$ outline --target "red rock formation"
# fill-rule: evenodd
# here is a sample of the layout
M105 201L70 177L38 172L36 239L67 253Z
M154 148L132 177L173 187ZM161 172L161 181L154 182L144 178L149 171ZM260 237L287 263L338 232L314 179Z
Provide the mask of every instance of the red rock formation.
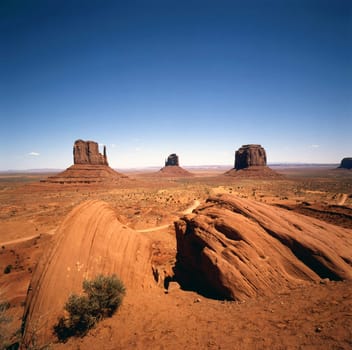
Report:
M254 178L282 178L282 176L278 174L267 166L267 162L266 153L264 149L261 145L250 144L244 145L236 151L235 156L235 161L234 168L226 172L224 175L237 177Z
M165 162L165 166L179 166L179 159L177 155L175 154L171 154L171 156L170 154Z
M76 140L74 144L73 150L74 164L81 164L104 165L108 165L107 157L106 152L106 148L104 145L104 154L99 153L98 143L91 141Z
M166 166L159 170L159 172L155 173L158 175L156 176L171 177L191 177L195 175L193 174L179 166L173 165L175 166Z
M244 145L236 151L235 156L235 164L234 169L238 170L246 168L253 166L267 166L266 154L265 149L260 145L250 144L248 145Z
M206 294L227 299L243 300L258 295L273 295L278 291L311 281L319 282L322 277L337 280L352 279L352 230L328 224L312 218L258 202L238 198L233 196L225 195L218 197L210 198L205 205L196 209L193 214L186 216L175 223L177 239L177 277L185 287L197 289Z
M344 169L352 169L352 158L343 158L339 167L339 168Z
M108 166L108 163L106 151L106 147L104 146L103 154L99 153L98 145L96 142L90 141L77 140L74 144L73 151L74 165L68 168L64 171L54 176L49 177L45 180L41 181L46 183L67 184L95 184L118 183L122 181L129 180L127 176L117 172Z
M153 175L157 176L168 177L172 178L183 177L187 177L194 176L194 175L186 170L179 166L179 157L175 154L170 154L165 162L165 167L161 168L158 172Z
M151 244L148 238L123 225L117 220L115 212L105 202L97 201L88 201L77 206L65 219L55 236L51 248L43 256L34 273L27 296L24 319L24 338L29 337L32 331L36 329L37 345L41 345L53 340L53 327L57 320L62 315L64 306L70 294L75 293L80 294L82 290L82 283L84 279L91 279L100 274L109 275L115 273L123 282L128 290L133 289L141 290L156 287L152 274L151 258L152 254Z

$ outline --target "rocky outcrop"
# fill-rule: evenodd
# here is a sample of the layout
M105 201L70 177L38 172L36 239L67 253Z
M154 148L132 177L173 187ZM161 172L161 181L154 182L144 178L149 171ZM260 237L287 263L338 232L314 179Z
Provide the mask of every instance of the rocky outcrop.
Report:
M264 149L261 145L250 144L244 145L236 151L235 156L235 163L234 168L237 170L244 169L253 166L266 166L267 164L266 153Z
M352 169L352 158L343 158L339 167L339 168L344 169Z
M179 166L179 159L177 155L175 154L170 154L165 162L165 166Z
M103 154L99 153L98 143L91 141L76 140L74 144L73 151L74 164L80 164L103 165L108 165L106 150L106 147L104 146Z
M187 177L194 176L193 174L186 170L182 168L179 164L179 158L176 154L172 153L174 154L170 154L165 162L165 167L161 168L157 173L153 174L153 176L164 177L174 178L181 177Z
M235 152L235 161L234 168L227 171L224 175L228 176L248 178L282 178L282 176L271 169L267 165L267 161L265 149L261 145L251 144L247 144L249 145L244 145Z
M93 184L114 184L132 182L127 176L116 171L106 165L79 164L75 164L68 168L64 171L54 176L49 177L45 180L41 181L45 183L60 184L65 184L67 185L72 184L76 185Z
M82 291L82 283L84 279L91 279L100 274L108 275L115 274L122 280L128 290L143 290L155 287L151 266L152 250L150 240L119 222L114 211L107 203L100 201L88 201L79 205L68 215L55 235L50 249L44 254L35 271L29 288L26 302L24 318L24 337L31 337L32 331L36 332L37 345L47 344L53 339L53 327L57 320L62 315L64 306L70 294L75 293L79 295Z
M49 177L41 182L47 183L60 184L94 184L125 183L131 181L127 176L117 172L108 166L106 147L104 146L103 154L99 153L98 143L91 141L76 140L74 144L73 151L74 165L68 168L64 171L54 176Z
M184 287L194 289L207 295L225 299L242 300L259 295L273 296L277 291L297 286L309 282L316 282L326 278L333 280L352 280L352 230L336 226L277 207L228 195L208 199L205 204L175 223L177 242L177 253L176 276Z

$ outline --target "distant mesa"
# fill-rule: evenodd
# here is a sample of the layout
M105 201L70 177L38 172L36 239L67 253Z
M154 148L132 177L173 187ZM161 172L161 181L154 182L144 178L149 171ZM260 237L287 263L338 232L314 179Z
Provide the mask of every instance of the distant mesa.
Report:
M248 144L244 145L235 152L235 161L234 168L225 173L225 175L230 176L242 177L257 178L265 177L276 178L283 177L278 174L267 166L267 158L265 149L261 145L257 144Z
M267 166L267 161L265 149L261 145L253 144L247 144L249 145L244 145L236 151L235 156L235 162L234 169L239 170L244 169L255 166Z
M76 140L73 147L73 153L74 165L73 165L64 171L54 176L49 177L45 180L41 181L47 183L70 184L84 184L115 183L128 178L127 176L117 172L110 168L108 164L107 154L105 145L103 153L102 155L99 151L99 147L97 142L91 141Z
M172 177L190 177L195 175L182 168L179 164L179 157L174 153L169 155L165 162L165 167L161 168L155 175L157 176Z
M91 141L76 140L74 144L73 150L74 164L80 164L103 165L108 165L106 150L106 146L104 146L104 150L103 154L99 153L98 143Z
M174 153L169 155L165 162L165 166L179 166L179 157Z
M205 204L195 209L193 213L185 216L175 223L177 244L176 278L185 289L195 290L209 296L222 299L243 300L258 296L275 296L277 292L297 287L309 282L319 282L322 278L336 281L345 280L352 280L352 230L325 223L313 218L259 202L227 195L209 198Z
M339 168L344 169L352 169L352 157L347 157L349 158L343 158L339 167Z

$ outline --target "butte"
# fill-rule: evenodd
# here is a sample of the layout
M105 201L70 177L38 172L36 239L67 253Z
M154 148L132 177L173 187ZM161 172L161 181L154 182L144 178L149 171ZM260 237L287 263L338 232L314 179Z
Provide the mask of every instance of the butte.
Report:
M347 157L349 158L343 158L338 169L350 169L348 170L352 169L352 157Z
M91 184L114 183L118 183L122 180L129 180L127 176L115 171L109 166L107 158L106 147L104 146L103 154L99 153L98 143L91 141L76 140L73 147L73 154L74 164L62 172L54 176L49 177L45 180L41 181L46 183L67 184Z
M226 172L224 175L228 176L248 178L281 178L282 176L277 173L267 166L267 161L266 152L264 148L260 145L256 144L248 144L244 145L235 152L235 161L234 168Z
M155 175L157 176L170 177L189 177L194 176L193 174L182 168L179 164L179 157L175 154L174 153L169 155L167 159L165 161L165 166L158 171Z

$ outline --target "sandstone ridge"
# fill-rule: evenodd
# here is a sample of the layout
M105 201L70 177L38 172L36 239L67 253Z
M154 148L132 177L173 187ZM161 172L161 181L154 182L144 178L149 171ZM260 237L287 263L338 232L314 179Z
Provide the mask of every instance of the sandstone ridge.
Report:
M24 319L24 338L29 336L35 328L38 344L44 344L54 339L52 332L54 325L62 314L64 305L71 293L82 293L82 280L92 278L101 273L106 275L115 273L124 283L128 291L132 289L139 290L153 288L155 284L152 274L151 261L151 244L148 238L123 225L117 220L115 212L103 201L89 201L81 204L72 210L63 222L55 236L50 249L46 252L40 261L34 273L27 296Z
M273 296L277 291L288 289L307 282L317 282L325 278L338 281L352 279L352 230L339 227L277 207L228 195L209 198L203 206L197 208L194 213L184 217L175 223L177 239L177 255L176 276L184 286L218 298L237 300L244 300L258 295Z

